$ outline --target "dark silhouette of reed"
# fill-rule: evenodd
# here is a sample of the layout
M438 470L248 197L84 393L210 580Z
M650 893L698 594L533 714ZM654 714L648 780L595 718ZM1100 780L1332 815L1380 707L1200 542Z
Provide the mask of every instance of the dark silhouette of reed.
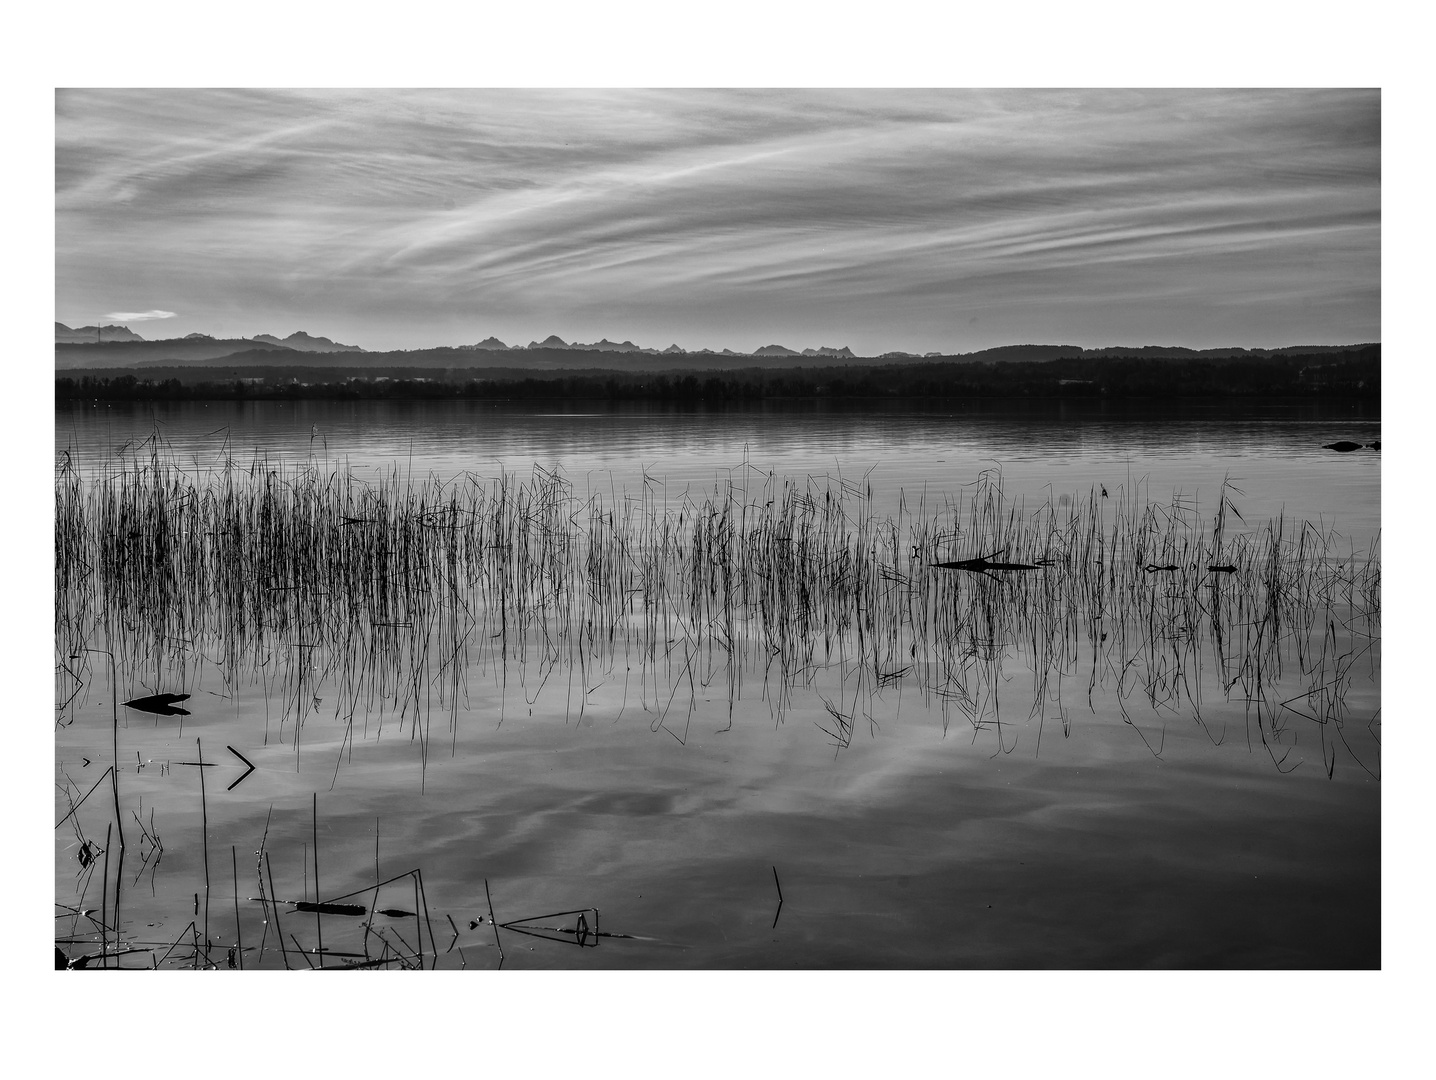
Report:
M445 718L454 745L472 671L518 671L524 685L542 688L557 670L583 686L571 712L603 681L633 667L656 730L684 743L703 685L721 673L735 700L745 672L760 673L774 718L832 662L866 688L851 709L828 704L830 738L846 746L871 700L896 682L915 684L930 707L963 714L975 728L1001 730L995 682L1002 659L1018 654L1035 674L1033 711L1080 663L1089 667L1089 695L1114 688L1120 701L1139 685L1157 709L1199 711L1186 686L1203 667L1220 669L1224 691L1259 705L1264 723L1290 691L1271 697L1286 657L1344 645L1318 630L1330 621L1372 639L1380 622L1380 561L1376 549L1342 552L1337 534L1279 518L1260 528L1241 521L1235 486L1223 484L1210 520L1189 500L1153 501L1140 483L1029 507L1006 499L998 471L983 473L961 498L933 505L901 496L896 514L877 514L867 481L784 478L747 469L705 495L670 498L650 479L638 491L578 497L563 475L536 467L527 483L511 475L414 480L394 471L374 481L341 470L225 462L206 471L181 468L154 440L141 452L88 479L64 468L56 480L56 632L62 656L105 645L124 667L176 686L189 685L198 656L218 662L230 682L250 672L282 706L279 737L299 751L304 726L329 696L351 752L357 717L397 718L427 765L436 713ZM1099 623L1120 633L1101 638L1087 632ZM675 704L687 713L681 726L671 723Z
M907 691L943 728L962 724L996 753L1041 752L1044 719L1060 717L1062 737L1072 737L1080 705L1121 722L1153 757L1167 753L1166 726L1190 722L1219 745L1229 733L1211 720L1213 700L1242 707L1247 745L1283 773L1295 768L1293 728L1316 732L1326 776L1344 762L1379 778L1379 746L1349 739L1349 692L1379 675L1381 588L1379 540L1359 551L1332 529L1280 517L1260 525L1243 520L1236 485L1224 481L1210 507L1182 495L1159 501L1133 481L1030 505L1007 497L999 470L984 472L957 497L936 502L900 492L895 511L878 512L868 478L785 478L745 466L707 492L671 494L648 475L637 490L580 495L560 472L412 479L395 468L376 479L329 467L224 460L214 467L184 465L156 437L84 477L67 461L56 475L55 606L57 723L83 705L95 652L109 655L115 703L118 671L149 693L130 700L173 710L213 667L229 687L251 680L278 709L278 739L299 753L305 726L324 714L344 731L334 777L357 742L396 722L415 747L421 790L431 752L458 739L475 673L519 684L529 705L569 684L567 713L582 716L596 687L623 679L626 710L631 686L652 727L685 744L708 686L725 686L728 728L743 694L762 701L777 724L805 694L836 754L879 729L886 694ZM435 966L440 956L419 868L380 882L376 850L375 883L341 898L319 892L317 793L310 809L315 893L292 906L315 917L314 949L282 929L270 853L261 839L255 870L266 925L253 966L263 966L272 917L284 967L296 948L308 966ZM81 869L70 934L75 937L98 850L99 811L84 800L109 777L114 829L121 828L117 707L112 708L112 766L83 796L67 775L64 786ZM103 961L135 943L122 936L119 871L112 906L106 842L99 921ZM208 954L207 797L201 768L207 912L194 928L194 965L214 966ZM410 876L414 905L379 907L380 889ZM373 894L351 949L342 920L360 893ZM160 845L134 814L147 844L145 863ZM337 920L326 950L321 919Z

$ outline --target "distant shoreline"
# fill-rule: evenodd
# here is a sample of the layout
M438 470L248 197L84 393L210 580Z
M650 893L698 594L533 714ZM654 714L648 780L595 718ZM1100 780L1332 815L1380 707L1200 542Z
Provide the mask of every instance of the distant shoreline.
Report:
M402 365L321 365L185 364L81 368L56 371L56 404L89 400L475 400L745 403L800 400L887 401L1172 398L1221 400L1258 397L1336 398L1381 401L1380 345L1338 351L1171 359L1087 355L1037 361L892 361L772 367L765 365L703 369L621 370L606 368L554 368L496 367L488 370Z

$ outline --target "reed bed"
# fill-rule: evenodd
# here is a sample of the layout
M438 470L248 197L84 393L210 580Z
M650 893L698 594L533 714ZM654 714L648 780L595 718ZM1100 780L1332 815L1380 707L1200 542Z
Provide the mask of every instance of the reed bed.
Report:
M1358 552L1329 531L1279 518L1258 527L1239 518L1239 490L1224 482L1212 508L1179 497L1154 501L1141 483L1050 498L1032 508L1005 496L1000 472L983 472L955 499L899 498L896 512L877 512L867 480L780 477L745 467L707 492L673 498L647 478L638 490L579 495L560 472L412 479L396 468L374 479L318 463L288 467L255 460L186 467L157 438L84 477L64 457L55 477L56 695L62 714L86 677L87 649L109 649L122 668L153 689L188 684L209 665L229 684L258 681L295 735L326 700L340 722L395 715L429 753L435 717L457 732L473 672L538 689L557 671L580 684L572 708L581 712L589 689L635 670L660 727L683 742L685 728L669 716L718 678L728 685L729 715L746 679L759 679L773 715L781 721L795 689L819 687L822 673L840 671L821 729L841 747L873 716L871 702L894 688L913 687L942 720L1001 730L1014 676L1031 685L1030 717L1066 714L1071 703L1113 691L1124 718L1129 700L1202 724L1204 693L1244 702L1276 764L1282 726L1298 718L1341 723L1353 673L1378 671L1381 573L1377 544ZM975 571L936 568L935 562L989 558L1032 569Z
M840 751L915 698L922 714L1009 754L1034 727L1038 754L1047 724L1067 735L1082 712L1131 725L1132 737L1160 757L1169 722L1191 723L1219 744L1236 703L1250 748L1287 773L1294 725L1317 734L1327 777L1346 764L1379 778L1379 738L1347 739L1348 723L1379 723L1381 572L1378 541L1363 550L1308 522L1243 520L1238 487L1223 482L1210 506L1179 496L1155 500L1143 483L1052 496L1032 506L1007 496L1000 471L982 472L954 498L875 498L867 479L783 477L744 466L708 490L673 495L647 476L636 490L579 494L561 472L413 479L396 468L373 478L321 462L289 466L224 458L211 468L183 462L157 437L83 475L64 455L55 476L55 670L57 723L71 723L93 685L158 694L220 684L236 695L256 686L297 756L306 724L324 718L331 746L341 730L340 758L375 726L396 722L427 757L470 716L470 680L493 680L535 702L547 688L581 716L598 686L633 683L649 726L684 744L700 699L726 694L729 726L739 699L758 697L781 723L802 694L819 733ZM231 845L230 901L212 911L204 768L195 781L204 884L162 937L144 938L121 894L154 877L166 849L152 809L122 803L117 706L111 706L110 768L83 789L65 774L58 832L76 855L75 895L57 916L57 964L148 967L425 968L467 962L453 915L430 911L421 868L381 876L376 822L373 880L325 852L327 888L361 887L335 896L319 892L320 799L307 807L304 852L270 852L268 821L251 870ZM499 929L586 945L608 937L583 911L499 922L484 883L489 923L470 921L468 943L504 955ZM241 901L262 913L262 927L241 933Z

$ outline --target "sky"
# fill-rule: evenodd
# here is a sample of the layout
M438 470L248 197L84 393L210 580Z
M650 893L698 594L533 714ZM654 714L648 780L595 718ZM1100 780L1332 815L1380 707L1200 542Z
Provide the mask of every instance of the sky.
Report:
M568 341L627 340L654 348L851 347L855 353L964 351L1004 344L1267 346L1380 340L1380 92L1347 90L343 91L58 90L55 103L56 319L71 326L121 322L147 337L310 333L375 350L468 344L495 335L512 346L556 334Z

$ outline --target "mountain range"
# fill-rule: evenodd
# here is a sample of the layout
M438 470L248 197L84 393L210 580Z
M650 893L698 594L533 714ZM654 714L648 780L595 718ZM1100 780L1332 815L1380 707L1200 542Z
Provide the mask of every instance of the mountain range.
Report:
M146 340L125 326L119 325L109 325L101 327L92 325L73 329L57 321L55 325L56 343L90 344L108 341L140 341Z
M365 352L362 348L356 346L340 344L326 337L320 336L312 336L303 331L297 331L282 339L270 334L256 335L253 340L264 342L306 352Z
M510 346L493 336L475 344L462 347L470 350L511 351L557 350L645 354L650 355L702 355L776 357L816 357L857 358L848 346L838 348L827 346L797 350L778 345L763 346L752 353L738 353L726 348L718 352L710 349L687 350L675 343L663 349L641 347L629 340L616 343L604 338L594 343L566 342L557 335L551 335L541 341L532 341L526 346Z
M796 367L815 360L862 361L848 346L794 349L778 344L765 345L750 353L710 349L686 350L675 343L661 350L603 338L594 343L566 342L555 334L525 346L510 346L493 336L467 346L373 352L298 330L283 339L268 333L249 338L217 338L201 333L151 341L122 325L75 327L56 322L56 370L139 367L170 364L216 366L320 367L349 366L357 370L427 366L476 371L499 367L541 370L704 370L764 366ZM1275 349L1218 348L1197 350L1178 346L1121 346L1087 349L1073 345L1026 344L995 347L968 353L925 353L923 359L959 360L966 362L1028 362L1080 357L1105 357L1162 360L1231 357L1260 357L1340 351L1354 346L1291 346ZM872 359L893 363L916 359L915 354L892 350Z
M790 357L798 356L814 357L856 358L847 346L836 348L828 346L822 346L816 349L808 348L798 351L779 345L775 344L761 347L752 355L769 357L773 356Z
M175 341L254 340L301 351L320 352L340 351L363 352L361 347L337 343L327 337L313 336L304 331L297 331L282 339L270 334L260 334L251 339L216 339L211 335L195 332L176 339L154 339L155 343L168 340ZM122 325L71 327L55 321L55 344L90 344L111 341L138 342L150 340Z

